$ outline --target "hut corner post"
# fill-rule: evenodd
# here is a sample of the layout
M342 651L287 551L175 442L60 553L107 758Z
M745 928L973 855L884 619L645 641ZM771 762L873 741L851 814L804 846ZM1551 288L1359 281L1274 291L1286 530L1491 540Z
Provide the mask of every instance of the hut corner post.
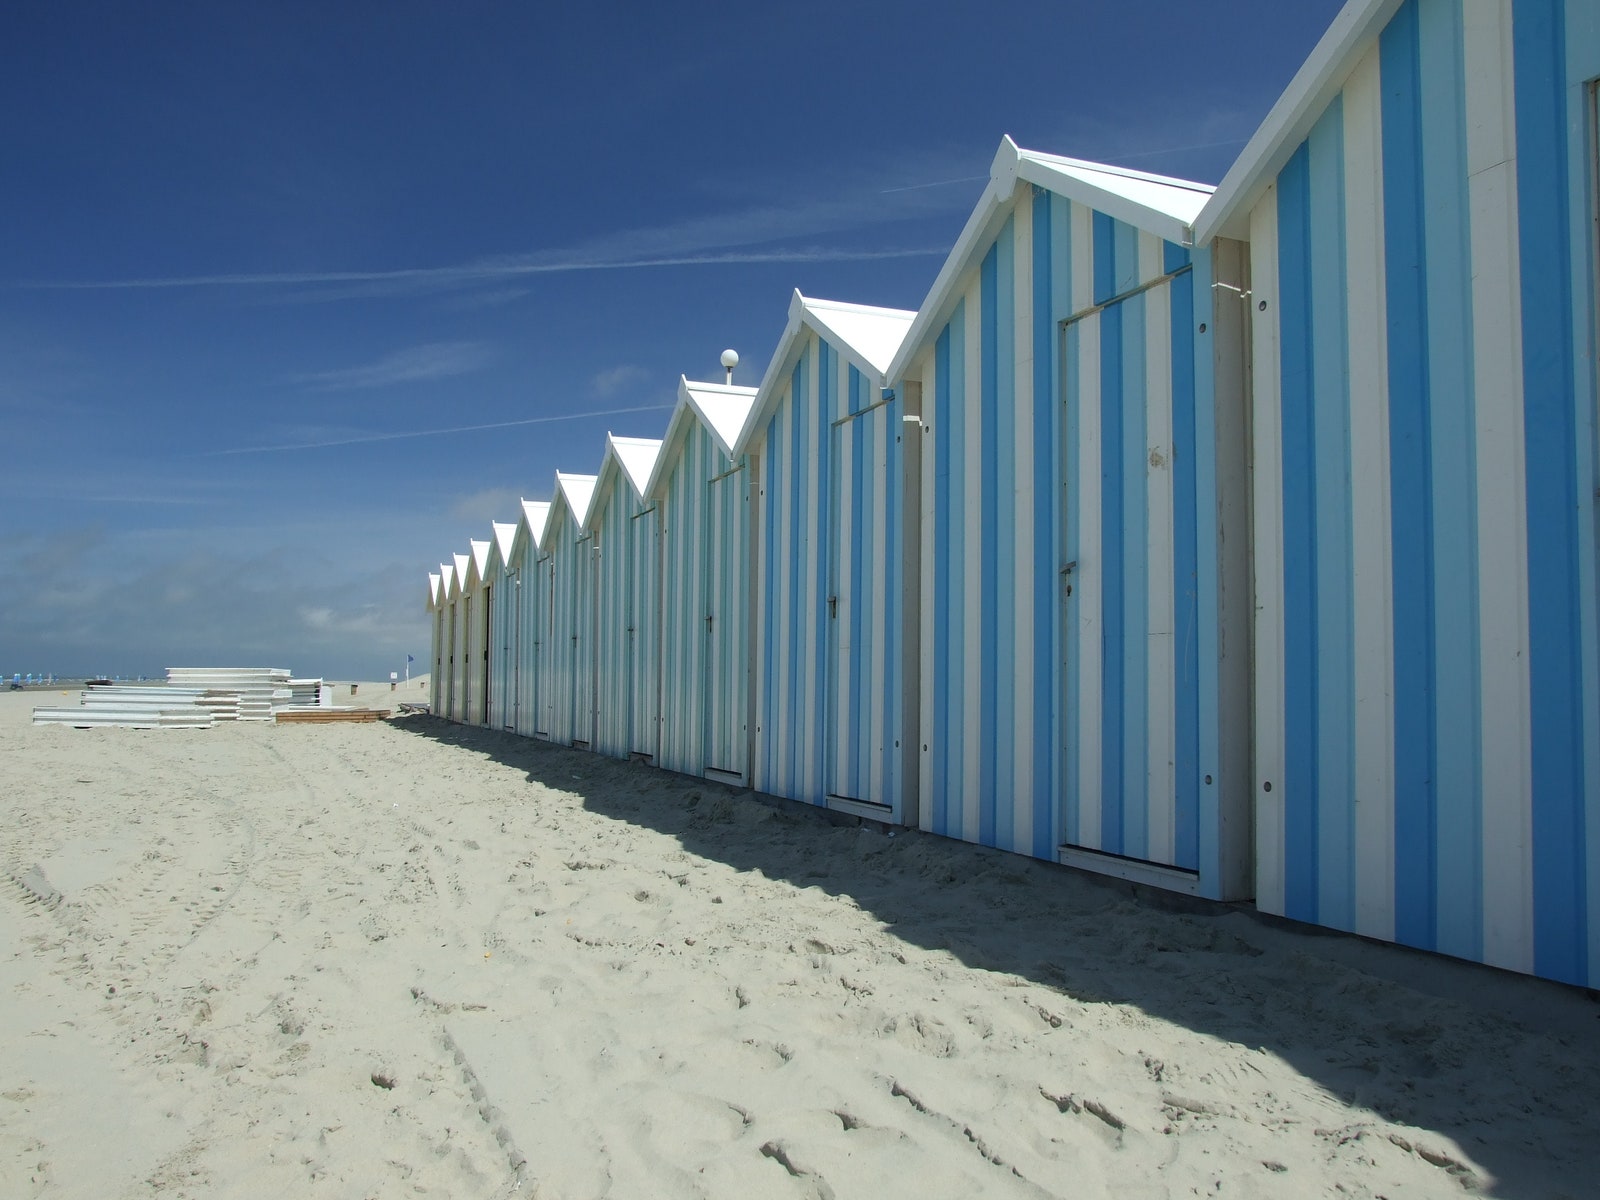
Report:
M898 435L902 440L902 552L899 613L902 624L900 648L900 705L901 825L914 828L920 827L921 733L921 593L922 575L921 504L923 464L922 383L908 381L901 384L902 408Z

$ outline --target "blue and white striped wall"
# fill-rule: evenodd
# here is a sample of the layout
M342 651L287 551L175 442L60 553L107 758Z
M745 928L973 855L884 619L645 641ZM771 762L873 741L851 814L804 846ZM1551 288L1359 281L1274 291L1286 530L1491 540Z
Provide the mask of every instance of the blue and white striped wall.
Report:
M542 546L542 557L548 574L550 623L539 668L541 697L547 714L542 734L561 744L588 746L594 739L595 637L595 577L593 535L584 525L595 476L559 474Z
M905 624L902 613L904 508L903 398L883 401L881 388L828 339L806 327L794 365L757 446L761 472L754 653L756 730L754 786L761 791L818 805L831 804L898 823L902 818L904 793L902 743L915 737L915 708L906 701L901 667Z
M441 566L441 573L437 575L430 573L428 604L431 638L429 703L431 712L443 715L442 690L444 678L444 655L445 651L443 590L446 586L447 570Z
M486 572L492 583L489 641L491 662L489 711L485 723L494 729L512 729L515 700L516 577L509 563L518 526L514 523L494 522L492 543Z
M466 720L466 689L465 674L468 662L466 608L464 591L470 559L469 554L453 554L454 576L449 600L450 608L450 641L449 718L458 722Z
M1593 90L1600 68L1600 5L1591 0L1407 0L1370 46L1250 215L1254 316L1257 905L1270 912L1591 987L1600 984L1600 658L1596 595L1596 446Z
M1248 888L1247 739L1241 635L1229 654L1222 635L1227 622L1243 633L1243 558L1224 554L1221 515L1233 504L1239 519L1229 533L1243 548L1243 455L1228 455L1227 438L1239 439L1242 312L1237 297L1216 312L1217 253L1187 249L1050 190L1023 184L952 289L950 314L923 334L905 375L920 384L925 430L922 472L921 806L923 827L941 834L1212 896L1238 896ZM1219 429L1218 375L1232 387L1219 402L1233 417ZM1240 255L1225 245L1218 253L1231 265Z
M747 457L731 457L732 437L720 437L688 400L681 400L650 486L650 497L659 505L662 570L660 650L661 692L659 765L674 771L743 783L749 783L749 673L751 466ZM748 404L755 390L685 383L685 390L698 389Z
M597 563L597 673L595 751L620 758L636 754L654 760L659 735L657 650L660 563L656 505L644 503L642 494L661 442L610 437L588 523L595 536Z
M541 696L538 671L540 649L549 627L549 589L539 563L541 541L551 503L523 501L511 552L507 557L507 590L503 600L512 620L509 677L512 699L506 726L524 737L541 732L538 722Z

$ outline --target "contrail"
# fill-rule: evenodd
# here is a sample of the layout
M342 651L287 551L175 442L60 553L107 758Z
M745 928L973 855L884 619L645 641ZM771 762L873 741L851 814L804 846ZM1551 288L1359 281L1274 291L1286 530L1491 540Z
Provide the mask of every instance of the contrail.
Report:
M554 415L475 425L428 430L365 435L349 438L316 442L226 449L202 452L201 457L266 453L325 448L480 431L555 422L674 408L670 403L613 409Z
M812 249L608 260L602 259L543 262L515 262L428 268L402 268L389 270L205 275L178 277L88 281L18 281L6 286L32 290L146 290L214 287L298 286L343 283L411 282L445 284L583 271L641 269L680 266L875 260L938 255L947 252L939 247L877 250Z

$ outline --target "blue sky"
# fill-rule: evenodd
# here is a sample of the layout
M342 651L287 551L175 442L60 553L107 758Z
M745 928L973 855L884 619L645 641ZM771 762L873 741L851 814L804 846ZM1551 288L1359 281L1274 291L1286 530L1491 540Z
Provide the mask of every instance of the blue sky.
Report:
M1201 7L1162 0L764 5L46 4L29 1L8 11L0 70L0 672L152 674L171 664L273 665L335 678L377 678L427 655L426 570L515 513L517 497L548 498L555 470L595 471L606 434L661 436L680 375L716 379L725 345L744 356L736 382L756 383L783 327L789 294L917 308L979 194L1002 133L1026 147L1216 183L1337 11L1336 0L1248 0Z

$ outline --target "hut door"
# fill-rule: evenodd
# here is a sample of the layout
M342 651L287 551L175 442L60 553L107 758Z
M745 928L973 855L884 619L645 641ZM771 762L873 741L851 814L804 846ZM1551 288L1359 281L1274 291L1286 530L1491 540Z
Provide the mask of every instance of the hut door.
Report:
M534 692L535 736L550 738L554 698L550 675L553 659L552 651L554 598L553 583L553 558L547 555L537 561L535 572L535 626L533 688Z
M887 408L880 406L841 421L832 430L828 508L826 627L827 649L825 766L828 800L883 807L881 778L875 785L872 769L874 754L870 638L876 581L884 567L883 518L875 500L876 462L882 456Z
M490 722L490 701L492 685L492 666L493 656L491 651L493 639L492 598L492 587L485 585L483 596L483 637L480 721L487 726Z
M1198 700L1192 631L1197 627L1194 522L1177 521L1176 514L1194 510L1194 395L1183 363L1194 361L1190 320L1174 321L1174 307L1192 304L1193 275L1186 268L1152 287L1109 298L1100 310L1063 325L1062 487L1057 585L1060 597L1063 767L1062 859L1099 869L1108 856L1194 873L1198 805L1195 769Z
M628 629L628 654L629 752L655 758L657 737L657 691L652 630L657 619L658 599L655 584L658 567L656 510L652 508L634 516L629 525L629 576L631 590Z
M468 724L472 721L473 681L474 638L473 607L471 596L463 599L463 641L461 657L461 674L459 678L458 707L455 718Z
M706 775L744 781L748 757L745 711L747 669L745 567L745 552L748 533L746 474L740 466L710 481L707 486L705 590L704 718Z
M594 721L593 599L595 590L593 584L595 565L591 538L579 538L573 548L573 570L569 668L571 693L571 745L588 747L592 738Z
M458 668L456 661L457 639L457 606L452 604L448 608L447 616L448 668L442 681L441 703L442 715L447 719L455 719L455 683Z
M508 635L510 642L508 653L511 670L508 710L503 716L504 729L520 732L521 682L522 668L522 574L520 568L513 589L513 610L508 615L509 624Z

